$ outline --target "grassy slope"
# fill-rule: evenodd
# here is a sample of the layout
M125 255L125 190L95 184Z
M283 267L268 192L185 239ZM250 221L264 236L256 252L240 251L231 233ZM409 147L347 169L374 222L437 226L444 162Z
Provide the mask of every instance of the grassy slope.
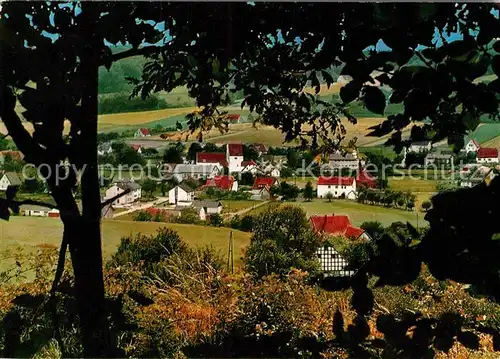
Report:
M148 234L154 234L158 228L167 227L177 231L183 240L191 246L212 245L223 253L227 253L229 233L231 229L179 224L144 222L136 222L117 220L103 220L102 226L103 248L104 257L109 258L116 249L122 237L139 233ZM28 217L11 217L10 222L0 221L0 236L3 249L16 246L31 248L30 247L42 244L48 244L59 246L62 236L63 225L59 219ZM239 262L243 248L247 246L251 234L233 230L233 236L235 248L235 261Z

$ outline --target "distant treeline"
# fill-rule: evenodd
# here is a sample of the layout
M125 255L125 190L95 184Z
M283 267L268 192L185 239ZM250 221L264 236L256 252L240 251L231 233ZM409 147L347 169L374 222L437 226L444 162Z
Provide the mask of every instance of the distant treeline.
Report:
M135 112L153 110L157 110L174 107L179 107L176 105L169 105L165 100L154 94L143 100L139 97L129 98L127 93L111 95L104 97L100 96L98 104L98 114L106 114L130 112Z

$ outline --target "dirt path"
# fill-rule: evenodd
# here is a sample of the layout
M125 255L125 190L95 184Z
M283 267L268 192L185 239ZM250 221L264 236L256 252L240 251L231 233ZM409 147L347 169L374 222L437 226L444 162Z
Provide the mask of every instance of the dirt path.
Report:
M168 198L164 197L160 197L154 201L148 202L138 206L136 206L130 209L117 213L113 215L113 218L115 218L128 214L132 213L136 211L142 210L153 207L154 205L158 205L165 202L166 201L168 201Z
M265 201L264 201L258 204L235 212L227 213L224 216L228 218L231 218L237 215L240 216L259 207L264 205L270 202L269 200Z

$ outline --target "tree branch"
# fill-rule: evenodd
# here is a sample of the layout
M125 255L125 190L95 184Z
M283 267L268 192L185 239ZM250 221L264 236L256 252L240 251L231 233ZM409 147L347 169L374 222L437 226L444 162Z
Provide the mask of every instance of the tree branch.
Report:
M163 47L157 46L147 46L145 47L139 48L135 48L114 54L110 56L111 63L112 62L119 61L119 60L130 57L135 56L141 56L139 55L145 56L156 52L160 52L162 48ZM103 65L105 61L101 61L101 65Z
M103 208L108 205L112 203L116 200L127 194L131 192L131 190L129 189L127 189L122 192L118 194L113 197L108 199L101 203L101 208Z
M3 87L0 91L1 106L0 107L0 116L6 127L8 132L21 152L24 154L27 161L36 164L48 163L45 161L46 155L45 150L39 146L23 125L21 120L14 110L16 100L11 88Z

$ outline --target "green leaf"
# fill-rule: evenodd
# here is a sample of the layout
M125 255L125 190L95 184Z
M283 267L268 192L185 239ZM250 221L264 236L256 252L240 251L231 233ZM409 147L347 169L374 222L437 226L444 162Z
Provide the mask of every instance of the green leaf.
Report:
M322 70L321 73L323 77L327 84L327 86L329 89L331 85L334 81L332 76L328 71L324 70Z
M377 87L373 86L365 86L364 91L363 100L365 105L368 110L374 113L383 115L386 104L386 100L385 96L381 90Z
M320 91L320 83L315 71L313 72L312 72L310 76L311 84L312 87L315 87L315 92L317 95Z
M361 88L361 84L357 81L353 80L348 83L340 89L340 97L344 103L349 103L353 101L359 97L359 95Z
M463 122L466 127L471 131L474 131L479 124L480 120L479 117L473 116L470 112L466 112L463 116Z

